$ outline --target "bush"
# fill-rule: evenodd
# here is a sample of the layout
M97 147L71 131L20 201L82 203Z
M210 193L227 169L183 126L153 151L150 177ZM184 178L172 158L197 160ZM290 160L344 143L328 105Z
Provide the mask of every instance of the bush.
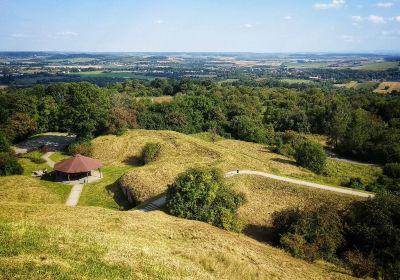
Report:
M111 109L111 110L108 117L106 125L106 130L108 134L122 135L126 130L130 128L134 128L137 126L137 122L135 113L123 107L118 107Z
M363 278L367 277L372 276L375 270L375 261L372 254L371 254L366 257L362 256L364 255L357 250L355 251L349 251L345 253L345 259L348 266L352 271L356 277L363 277Z
M344 222L345 226L344 235L346 242L346 247L347 251L359 251L363 258L374 260L374 276L381 275L383 279L399 279L400 255L400 197L392 194L378 194L375 198L367 200L354 202L348 206L344 214ZM369 268L364 271L362 266L357 266L355 273L360 274L370 274Z
M147 143L143 148L142 150L141 157L145 165L156 160L159 155L161 149L161 145L158 143Z
M345 185L345 186L350 188L364 190L366 189L366 185L362 182L361 178L355 177L353 177L349 179L349 180Z
M82 141L78 142L75 142L69 145L67 150L68 154L74 156L72 155L80 154L86 156L91 156L93 152L93 147L91 142L89 141Z
M8 153L0 153L0 176L17 175L19 175L23 173L23 169L21 165L19 163L15 155Z
M45 162L47 161L42 158L42 153L38 151L34 151L21 155L22 158L26 158L30 160L34 163L40 164Z
M322 174L325 169L327 157L323 149L320 145L313 143L309 141L305 141L297 147L295 151L295 158L297 162L300 166L304 167L318 174Z
M312 261L320 258L330 260L336 258L336 252L343 240L342 231L342 221L335 205L328 204L324 204L318 207L312 205L304 210L296 209L298 208L284 210L273 215L273 224L275 235L275 239L282 247L293 255L307 260Z
M11 147L9 142L5 136L1 133L0 134L0 152L4 152L7 153L11 152Z
M391 178L400 179L400 163L389 163L385 165L383 169L383 174Z
M191 169L179 175L175 182L168 186L167 195L167 206L168 212L176 216L196 220L203 221L216 226L227 230L236 231L240 231L240 224L237 215L237 210L244 202L244 196L233 191L225 185L223 176L220 170L214 169L209 169L198 168Z

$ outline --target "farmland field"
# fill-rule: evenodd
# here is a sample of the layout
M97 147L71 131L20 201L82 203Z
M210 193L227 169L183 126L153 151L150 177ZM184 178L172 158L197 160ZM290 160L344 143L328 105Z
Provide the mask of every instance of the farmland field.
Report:
M378 71L382 71L394 68L399 68L399 62L374 62L370 63L367 63L360 66L353 67L352 69L359 70L367 70Z
M400 92L400 82L382 82L374 92L385 94L390 93L393 91L395 91Z
M154 77L144 76L146 75L141 75L130 72L121 71L115 72L94 71L82 71L84 72L79 72L69 73L69 75L73 75L78 76L96 78L96 77L113 78L134 79L140 79L151 80L155 79Z

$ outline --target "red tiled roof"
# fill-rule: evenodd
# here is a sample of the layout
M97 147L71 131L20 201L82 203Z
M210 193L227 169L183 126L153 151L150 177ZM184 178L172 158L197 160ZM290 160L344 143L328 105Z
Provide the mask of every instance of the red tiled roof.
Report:
M87 172L92 170L97 169L102 167L102 162L99 160L94 159L77 154L73 157L69 159L67 159L58 163L54 165L54 170L59 171L66 173L80 173Z

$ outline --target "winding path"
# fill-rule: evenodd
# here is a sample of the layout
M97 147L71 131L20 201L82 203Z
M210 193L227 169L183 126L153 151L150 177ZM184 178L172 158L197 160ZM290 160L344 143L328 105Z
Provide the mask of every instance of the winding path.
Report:
M269 173L257 171L245 170L240 170L238 171L232 171L228 172L223 176L227 177L231 177L241 175L253 175L257 176L264 177L280 181L308 187L314 188L340 193L356 196L367 198L370 197L374 197L373 193L364 192L351 189L347 188L336 187L315 183L287 177L280 176ZM166 204L166 197L167 196L163 195L143 207L138 211L147 212L159 209L161 207Z

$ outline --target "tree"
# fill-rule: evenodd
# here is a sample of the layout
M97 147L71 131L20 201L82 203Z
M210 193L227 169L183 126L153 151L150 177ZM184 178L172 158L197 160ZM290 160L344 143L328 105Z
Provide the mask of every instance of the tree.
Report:
M11 152L11 147L9 142L5 136L1 133L0 134L0 153L7 153Z
M263 126L262 123L252 119L248 116L242 115L244 116L235 116L232 120L231 126L233 134L237 139L239 139L251 142L262 143L266 143L267 135L266 130Z
M327 157L322 147L315 143L305 140L299 146L295 148L295 158L297 163L301 166L309 169L317 174L321 174L325 170L326 162Z
M354 202L347 207L344 216L346 248L347 252L358 252L364 260L373 260L375 266L373 271L376 276L381 275L382 279L399 279L400 273L400 202L399 196L387 194L378 194L374 199L364 200ZM357 274L369 274L361 271ZM354 268L360 268L359 265Z
M109 114L106 124L106 129L107 133L118 135L122 135L127 129L134 128L137 126L136 116L133 111L123 107L114 107L116 108L112 108Z
M36 127L36 123L27 113L19 112L18 112L13 114L6 124L4 130L4 134L8 136L8 139L10 139L10 141L20 141L25 139L31 135L36 131L37 125Z
M237 216L237 210L244 202L244 196L235 192L225 185L223 176L220 170L215 169L197 168L193 168L179 175L175 182L168 186L167 195L167 206L168 212L179 217L207 222L221 228L234 231L238 231L240 227Z
M68 85L68 94L66 94L65 99L62 103L59 110L60 114L60 119L64 128L68 131L77 135L78 139L92 138L104 128L105 126L107 115L110 105L108 96L104 90L97 87L97 86L84 82L80 83Z
M3 153L0 153L0 176L19 175L23 173L23 169L21 165L19 163L17 159L14 154L8 153Z
M329 260L333 260L336 256L336 252L343 241L342 233L343 229L342 221L336 206L332 204L324 204L316 206L314 205L308 207L303 210L297 208L293 208L278 212L273 214L273 224L276 237L277 242L293 255L311 261L322 258Z

